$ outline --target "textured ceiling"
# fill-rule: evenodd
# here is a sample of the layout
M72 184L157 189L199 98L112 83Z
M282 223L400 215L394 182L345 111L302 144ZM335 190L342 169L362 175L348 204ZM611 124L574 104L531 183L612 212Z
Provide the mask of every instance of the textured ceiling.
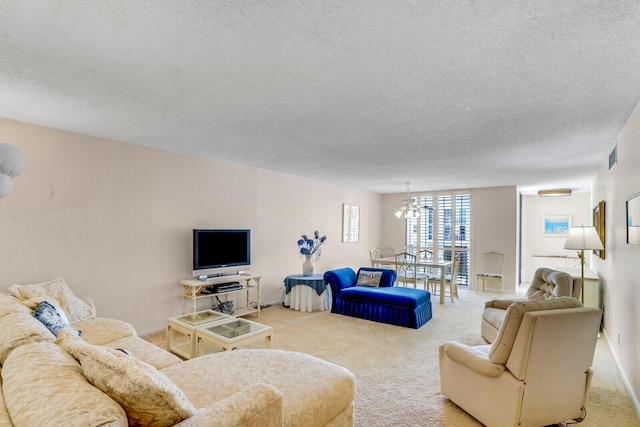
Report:
M0 117L18 120L168 150L312 178L383 193L404 192L406 180L414 191L512 185L530 188L568 187L584 190L614 144L615 139L640 97L640 5L636 0L549 0L524 2L487 0L212 1L108 0L0 1Z

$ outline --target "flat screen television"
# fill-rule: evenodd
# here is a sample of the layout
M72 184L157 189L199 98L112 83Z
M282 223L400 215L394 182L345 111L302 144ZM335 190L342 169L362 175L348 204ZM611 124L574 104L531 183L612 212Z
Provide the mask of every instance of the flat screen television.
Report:
M193 275L200 278L213 277L225 274L233 274L250 270L251 264L251 232L247 229L193 229Z

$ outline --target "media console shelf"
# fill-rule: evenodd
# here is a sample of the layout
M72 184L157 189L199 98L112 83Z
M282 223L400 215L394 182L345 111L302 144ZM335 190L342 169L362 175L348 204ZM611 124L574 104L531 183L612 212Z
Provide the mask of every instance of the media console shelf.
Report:
M246 292L246 303L245 307L235 309L233 316L237 317L255 313L259 318L260 314L260 284L261 276L248 274L238 274L236 275L229 275L210 278L205 281L197 279L185 279L180 282L183 292L182 296L183 302L183 313L187 298L192 300L192 309L191 313L196 313L197 309L197 300L204 298L214 298L217 296L235 294L241 292ZM208 287L214 285L238 281L242 286L242 288L224 292L214 293L201 293ZM250 307L250 289L256 289L256 309Z

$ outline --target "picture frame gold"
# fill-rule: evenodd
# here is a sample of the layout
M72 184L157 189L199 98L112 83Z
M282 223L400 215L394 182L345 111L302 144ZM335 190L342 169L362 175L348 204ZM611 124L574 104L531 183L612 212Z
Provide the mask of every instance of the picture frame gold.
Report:
M603 246L606 248L605 241L605 201L601 200L593 209L593 224L599 236ZM593 251L595 255L604 260L605 258L605 249L600 250L595 250Z

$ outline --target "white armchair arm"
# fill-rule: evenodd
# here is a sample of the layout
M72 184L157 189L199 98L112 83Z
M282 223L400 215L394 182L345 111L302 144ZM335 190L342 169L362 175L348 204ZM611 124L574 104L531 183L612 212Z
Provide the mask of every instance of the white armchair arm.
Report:
M274 386L268 384L261 383L248 386L224 400L216 402L211 406L201 410L197 414L175 425L181 427L232 427L236 426L249 427L261 427L282 426L283 418L282 395Z
M481 375L488 377L499 377L506 369L505 365L496 364L490 361L487 354L473 347L470 347L455 341L451 341L443 344L442 346L445 353L448 358L457 363L464 366L473 371Z
M485 304L485 308L495 308L505 310L513 303L515 302L519 302L526 301L523 299L496 299L494 300L486 301Z

